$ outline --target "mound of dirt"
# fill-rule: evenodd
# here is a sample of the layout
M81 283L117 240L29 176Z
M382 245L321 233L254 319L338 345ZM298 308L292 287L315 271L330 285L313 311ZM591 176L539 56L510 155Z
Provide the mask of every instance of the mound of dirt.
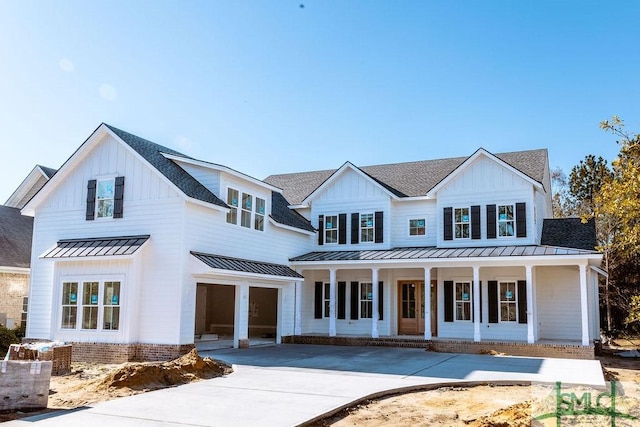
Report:
M168 362L148 363L133 363L127 364L112 372L96 384L96 389L127 388L133 390L150 390L184 384L200 379L209 379L229 374L233 372L232 366L222 361L200 357L194 348L191 352L177 359Z
M489 415L481 417L470 423L469 426L474 427L529 427L532 421L531 410L531 401L524 401L496 411Z

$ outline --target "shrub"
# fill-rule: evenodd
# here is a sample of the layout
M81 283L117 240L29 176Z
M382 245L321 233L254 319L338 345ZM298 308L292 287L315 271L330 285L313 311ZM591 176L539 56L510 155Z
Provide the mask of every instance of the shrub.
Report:
M20 343L20 339L16 335L15 330L11 330L0 324L0 358L4 358L4 356L7 352L10 344Z

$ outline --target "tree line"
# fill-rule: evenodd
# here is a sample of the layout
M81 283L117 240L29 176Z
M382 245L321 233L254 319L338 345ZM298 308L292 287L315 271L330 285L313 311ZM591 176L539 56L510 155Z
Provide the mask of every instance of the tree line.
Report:
M640 134L627 131L623 120L614 115L611 120L603 120L599 128L616 136L620 151L610 167L604 158L588 155L573 167L568 177L559 167L551 171L552 189L552 201L554 217L580 217L585 222L591 220L595 221L597 240L596 249L603 253L603 267L608 273L608 277L600 285L601 323L606 335L614 335L622 331L634 333L640 332Z

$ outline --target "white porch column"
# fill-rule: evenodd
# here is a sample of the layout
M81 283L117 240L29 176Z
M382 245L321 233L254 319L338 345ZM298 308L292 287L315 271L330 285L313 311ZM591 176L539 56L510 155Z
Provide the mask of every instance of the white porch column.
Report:
M478 342L481 341L480 324L480 299L479 266L473 266L473 303L472 310L473 308L474 330L474 342Z
M302 281L296 281L295 286L295 318L294 335L301 335L302 333L301 323L302 323Z
M424 279L425 289L423 297L424 299L424 338L426 340L432 339L431 329L431 313L430 309L431 305L431 293L430 289L431 275L431 267L424 267Z
M329 314L329 336L332 337L336 336L336 269L330 269L330 291Z
M587 266L583 264L579 265L580 289L580 296L581 316L582 338L582 345L589 345L589 324L588 317L589 319L588 310L587 285Z
M372 330L371 334L372 338L379 338L378 325L379 316L378 305L379 297L378 292L379 272L379 268L372 268Z
M527 312L527 343L534 343L535 341L534 333L535 321L534 313L533 292L532 265L526 265L525 268L526 272Z
M239 285L235 286L235 298L234 321L234 348L244 348L249 346L248 329L248 319L249 297L249 286L247 282Z

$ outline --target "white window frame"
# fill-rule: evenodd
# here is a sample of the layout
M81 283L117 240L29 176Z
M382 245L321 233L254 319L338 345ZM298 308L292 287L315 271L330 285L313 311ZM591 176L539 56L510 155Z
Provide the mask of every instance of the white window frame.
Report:
M241 198L242 202L240 208L240 226L246 228L252 228L253 206L254 208L253 202L254 196L251 194L243 192Z
M240 196L240 191L231 187L227 187L227 204L232 209L227 213L226 218L226 222L230 224L237 225L238 221L238 212ZM235 192L235 199L233 196Z
M413 238L420 237L425 237L426 235L426 228L427 224L426 222L426 218L410 218L408 223L409 237ZM415 230L413 229L418 230L422 229L424 231L423 234L412 234L412 230ZM417 226L412 226L412 222L418 222L422 221L423 226L415 225Z
M326 215L324 218L324 243L329 245L338 244L339 236L339 217L336 213L336 215ZM335 238L334 241L329 241L328 236L335 234ZM333 222L329 222L330 217L336 220ZM331 228L328 227L329 224L331 224Z
M254 229L258 231L264 231L265 218L266 212L266 200L255 195L255 199L254 206L255 212L253 224L254 224ZM260 207L262 208L260 213Z
M26 324L28 312L28 303L29 297L27 296L23 296L22 301L21 323L21 326L27 325Z
M503 323L512 324L518 322L518 313L517 284L517 280L498 280L498 308L499 322ZM503 319L503 315L502 310L503 305L513 306L514 313L513 311L514 316L513 319ZM509 284L513 285L512 298L508 299L505 293L502 292L502 284L509 285Z
M359 233L360 243L373 243L375 240L375 215L372 213L359 214ZM368 220L370 217L370 226Z
M108 219L113 219L113 214L115 206L115 176L104 176L96 179L95 218L99 220ZM100 183L110 182L112 187L112 192L111 197L100 197ZM100 204L106 201L111 201L111 215L101 215Z
M373 284L370 282L363 281L359 283L359 319L373 319ZM371 291L367 293L367 287Z
M453 235L454 239L459 240L465 240L470 239L471 235L471 217L470 213L471 211L470 207L458 207L453 209ZM466 209L467 215L467 221L457 221L457 211L462 211ZM461 226L463 231L465 227L466 224L466 236L458 237L458 226ZM462 212L460 216L464 220L464 215Z
M502 205L497 205L496 212L497 236L500 238L511 238L516 236L515 227L516 227L515 216L515 204L500 204ZM501 219L501 208L506 208L510 206L512 215L511 219L506 219L507 212L505 212L505 219ZM509 223L511 225L511 234L502 234L502 229L501 224L504 224L506 228L504 229L508 230Z
M264 232L265 228L267 211L267 200L254 194L240 190L230 186L227 189L227 199L226 203L230 207L230 211L226 215L226 223L238 226L245 229L251 229ZM249 204L245 203L249 200Z
M330 316L330 292L331 284L329 283L324 283L323 286L323 318L329 318Z
M454 280L454 320L458 322L471 322L473 317L473 290L472 281L468 280ZM469 306L469 319L459 318L458 306L460 303L462 308L462 312L464 315L464 306L467 305ZM468 286L468 299L464 299L464 285ZM458 297L458 284L463 286L462 292L460 294L460 300Z
M124 275L117 275L115 276L69 276L61 277L58 300L59 313L57 323L57 329L62 333L68 333L74 336L78 334L93 334L104 333L113 334L122 333L124 329L124 315L122 303L125 287L125 280ZM118 329L105 328L105 318L106 308L115 308L118 307ZM105 288L107 283L119 283L119 292L117 296L117 304L114 304L113 298L110 304L105 304ZM84 307L97 307L96 328L84 328L84 322L85 318ZM71 328L67 328L63 327L63 319L64 307L75 307L76 311L75 316L75 327ZM75 303L68 304L64 304L63 298L64 294L64 288L66 283L77 284L76 290ZM90 298L88 302L84 300L85 285L98 282L97 300L97 304L93 303Z

